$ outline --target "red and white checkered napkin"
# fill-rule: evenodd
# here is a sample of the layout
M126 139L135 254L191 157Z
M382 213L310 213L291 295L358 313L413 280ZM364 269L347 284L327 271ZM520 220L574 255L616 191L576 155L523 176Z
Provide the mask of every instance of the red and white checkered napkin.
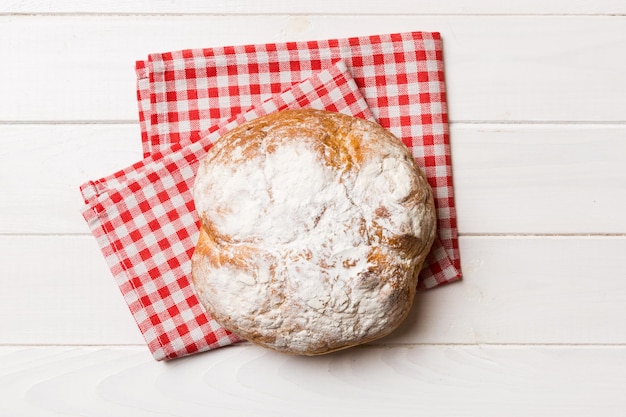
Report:
M162 151L177 143L185 145L196 134L258 102L327 67L336 59L343 59L377 121L401 139L412 151L418 163L424 170L434 191L438 220L438 239L426 262L427 267L420 276L420 288L429 288L461 278L452 178L443 64L442 42L438 33L411 32L405 33L328 40L196 49L150 55L148 61L138 63L138 94L143 125L144 152Z
M199 222L194 208L191 190L199 162L215 140L227 131L244 122L273 112L290 108L309 107L341 112L366 119L373 119L371 113L343 63L339 62L257 106L208 129L205 135L184 147L178 144L163 153L153 153L142 161L100 181L87 183L80 187L86 203L82 213L98 243L133 315L152 353L157 360L169 359L238 342L238 337L218 325L206 312L198 300L191 284L191 259L198 236Z
M190 259L197 234L197 223L189 191L197 160L219 134L225 131L223 120L231 120L229 127L276 106L275 100L291 103L287 107L317 107L375 119L401 139L412 151L434 190L438 216L438 236L420 277L420 288L429 288L461 278L451 171L441 41L438 33L413 32L408 33L332 40L200 49L152 55L137 65L137 92L145 160L103 179L81 186L87 205L83 213L99 243L145 338L156 359L166 359L226 345L238 340L207 316L189 284ZM263 107L241 116L242 110L268 99ZM304 85L316 87L303 92Z

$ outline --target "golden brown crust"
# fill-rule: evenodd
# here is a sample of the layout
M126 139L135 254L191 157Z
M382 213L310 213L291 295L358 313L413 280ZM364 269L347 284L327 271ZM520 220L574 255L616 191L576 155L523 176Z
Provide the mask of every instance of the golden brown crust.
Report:
M341 114L308 109L279 112L244 124L227 133L216 143L203 162L194 187L194 194L202 225L193 261L193 281L203 304L217 322L250 341L285 353L315 355L335 351L383 337L396 328L407 315L412 305L419 272L435 236L436 224L432 190L407 149L395 137L378 125ZM306 156L302 163L291 166L282 155L293 148L293 158ZM298 185L289 183L289 168L306 183ZM225 172L232 176L225 186ZM308 154L320 164L311 163ZM302 192L309 186L312 193Z
M351 131L356 118L339 113L327 112L310 109L278 111L239 126L226 133L213 147L220 152L213 151L207 157L207 163L217 163L236 164L242 161L256 157L260 154L272 153L278 148L293 138L302 137L315 138L316 149L324 158L326 163L334 168L343 170L352 168L361 162L363 157L360 138ZM263 140L269 133L280 139L265 144ZM380 130L380 134L389 135L380 125L372 124L373 129ZM238 148L242 150L235 157L231 151Z

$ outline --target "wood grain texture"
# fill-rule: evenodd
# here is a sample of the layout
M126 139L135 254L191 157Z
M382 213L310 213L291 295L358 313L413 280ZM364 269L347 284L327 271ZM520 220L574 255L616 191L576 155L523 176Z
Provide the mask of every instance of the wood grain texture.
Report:
M626 234L626 125L500 124L461 124L452 126L451 134L454 180L460 233L483 234L516 234L523 233L546 234Z
M196 0L185 1L179 0L143 0L130 2L117 0L108 1L102 0L83 1L71 0L58 0L53 3L49 2L26 0L9 0L0 4L0 13L98 13L199 14L315 14L420 14L579 14L626 14L626 5L620 0L585 1L581 0L528 0L521 2L505 2L494 0L483 0L479 2L469 2L461 0L447 0L435 2L423 0L399 0L388 2L382 7L380 1L368 0L346 0L339 2L331 0L318 0L314 2L296 2L288 0L274 0L261 2L252 0L214 0L210 1Z
M298 16L280 15L262 16L248 15L220 16L94 16L64 16L60 25L58 16L0 16L0 56L12 57L4 63L4 76L0 78L0 91L6 92L0 104L0 121L34 121L136 120L134 61L145 58L148 53L196 47L340 37L414 30L440 31L443 37L451 121L598 121L624 122L626 118L626 78L623 73L626 63L626 16L375 16L322 15Z
M0 389L4 398L0 403L0 416L58 416L67 415L112 416L240 416L245 415L268 416L379 416L383 415L404 416L555 416L622 416L626 405L626 347L427 346L392 348L376 347L358 348L314 358L285 356L253 346L240 345L182 359L167 364L154 362L143 348L0 348Z
M25 124L21 125L0 125L0 152L3 162L0 166L0 188L5 196L0 201L0 233L20 234L47 233L55 234L90 233L80 211L84 203L78 187L87 181L97 179L113 173L140 160L142 156L139 125L65 124Z
M409 317L397 331L376 344L438 343L481 344L497 343L532 344L626 344L626 327L622 319L626 316L624 273L626 269L626 238L544 237L463 237L460 241L465 278L462 282L419 294ZM91 236L0 236L0 251L4 256L0 278L0 304L9 314L0 315L0 344L142 344L142 339ZM37 262L32 262L33 254L37 254Z
M0 285L3 289L0 293L0 344L114 344L143 343L143 340L113 279L94 239L86 236L0 236L0 253L4 254L0 267Z
M459 229L462 234L533 234L544 233L591 234L626 233L626 194L622 191L626 180L626 140L626 125L585 125L453 124L451 128L453 162ZM66 233L90 233L79 211L82 201L78 188L79 184L108 175L139 160L141 155L138 125L68 124L44 125L0 125L0 152L5 162L0 165L0 186L5 198L0 199L0 233L20 234Z
M623 416L626 409L626 257L626 76L626 1L526 0L520 2L444 0L355 1L221 0L55 1L13 0L0 2L0 97L0 416L311 416ZM362 35L408 30L431 30L443 33L461 250L465 280L420 294L408 319L394 334L374 344L317 358L283 356L244 344L167 363L153 361L78 210L81 204L77 186L85 180L101 177L140 159L133 63L152 52L198 47Z

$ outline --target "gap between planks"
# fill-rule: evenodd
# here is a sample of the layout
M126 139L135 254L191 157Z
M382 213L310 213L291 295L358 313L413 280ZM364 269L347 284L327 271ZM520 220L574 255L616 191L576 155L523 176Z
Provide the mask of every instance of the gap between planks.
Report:
M620 127L626 125L626 120L609 121L561 120L547 120L543 121L539 120L458 120L449 122L449 126L471 126L484 125L486 126L509 125L530 126L534 125L545 126L561 126L574 125L583 127L588 126L592 127L597 126L608 127L613 126ZM0 126L9 126L16 125L20 126L37 125L115 125L138 125L140 121L133 119L127 119L111 120L103 119L81 120L0 120Z
M530 343L491 343L487 342L475 343L380 343L372 342L364 345L353 346L352 348L365 349L398 348L429 347L490 347L533 348L537 347L546 348L585 348L589 347L606 348L622 348L626 347L626 343ZM59 343L47 344L43 343L39 344L6 344L0 343L0 349L5 348L51 348L55 347L96 348L145 348L147 351L147 345L138 343L118 344L91 344L69 343L65 344ZM227 348L236 347L252 347L256 345L248 342L240 342L232 345L223 346ZM260 346L259 349L265 349Z
M467 237L474 238L512 238L529 239L538 238L557 239L561 238L590 239L621 238L626 237L626 233L470 233L458 233L459 238ZM90 237L93 235L89 233L38 233L21 232L19 233L0 233L0 237L57 237L61 238L72 237Z
M0 12L0 17L188 17L219 17L223 16L256 17L271 16L275 17L308 16L322 17L327 16L370 17L374 16L397 17L513 17L624 17L626 13L618 12L613 13L607 12L590 13L578 12L557 12L531 13L499 12L489 13L471 12L467 13L437 12L428 13L374 12L362 12L358 13L344 12L287 12L275 13L269 12L248 12L244 13L234 12L230 13L226 12L104 12Z

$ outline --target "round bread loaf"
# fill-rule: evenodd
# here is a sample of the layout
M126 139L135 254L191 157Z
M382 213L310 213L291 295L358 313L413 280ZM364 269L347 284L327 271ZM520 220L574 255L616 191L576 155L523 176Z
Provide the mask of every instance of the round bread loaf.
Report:
M436 219L432 191L409 151L396 137L375 123L337 113L305 109L279 112L242 124L219 139L200 164L193 191L195 205L202 224L199 241L192 259L193 281L201 302L217 322L249 341L286 353L312 355L325 353L363 343L387 335L401 323L412 305L419 272L436 234Z

